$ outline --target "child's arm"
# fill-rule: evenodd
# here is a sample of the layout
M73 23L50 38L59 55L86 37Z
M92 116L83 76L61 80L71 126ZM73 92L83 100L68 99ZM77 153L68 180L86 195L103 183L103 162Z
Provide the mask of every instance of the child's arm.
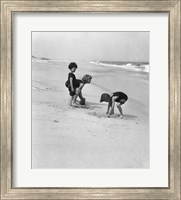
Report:
M75 98L76 100L79 95L80 99L83 98L82 95L81 91L84 85L82 82L79 87L80 88L77 88L76 92L76 96Z
M70 76L70 81L71 91L74 92L73 82L73 78L71 77Z

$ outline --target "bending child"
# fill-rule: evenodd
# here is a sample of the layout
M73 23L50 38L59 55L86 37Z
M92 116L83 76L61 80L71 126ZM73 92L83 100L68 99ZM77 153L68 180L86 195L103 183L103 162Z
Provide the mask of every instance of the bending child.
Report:
M75 100L76 102L78 96L80 99L80 105L85 105L85 103L86 99L82 96L82 90L85 84L90 84L92 77L93 76L91 76L87 74L83 76L82 80L78 79L76 81L76 94Z
M108 102L108 105L106 114L107 114L109 118L111 114L112 116L114 113L115 101L117 106L117 107L120 113L120 118L123 118L123 113L121 105L125 103L128 99L128 97L125 93L121 92L115 92L110 95L106 93L103 93L101 96L100 102Z

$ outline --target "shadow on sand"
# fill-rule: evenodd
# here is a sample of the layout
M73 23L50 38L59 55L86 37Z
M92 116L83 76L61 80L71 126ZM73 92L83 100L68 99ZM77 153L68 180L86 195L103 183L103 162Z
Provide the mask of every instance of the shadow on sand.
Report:
M101 107L100 103L87 102L88 106L92 109L97 108L101 108Z
M138 118L138 117L134 115L124 114L124 119L129 120Z

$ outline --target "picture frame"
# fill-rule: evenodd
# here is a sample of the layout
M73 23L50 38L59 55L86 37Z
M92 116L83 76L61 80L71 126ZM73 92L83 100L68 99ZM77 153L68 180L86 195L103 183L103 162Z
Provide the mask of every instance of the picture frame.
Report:
M1 151L1 170L0 174L1 180L1 199L74 199L175 199L181 199L180 181L181 179L180 140L180 98L181 100L180 91L180 27L180 0L176 1L148 1L118 1L49 1L9 1L1 0ZM169 98L169 156L169 187L163 188L112 188L110 187L100 188L19 188L13 187L12 182L13 172L12 167L13 159L13 145L12 112L13 104L12 77L13 73L12 36L12 17L14 12L165 12L169 13Z

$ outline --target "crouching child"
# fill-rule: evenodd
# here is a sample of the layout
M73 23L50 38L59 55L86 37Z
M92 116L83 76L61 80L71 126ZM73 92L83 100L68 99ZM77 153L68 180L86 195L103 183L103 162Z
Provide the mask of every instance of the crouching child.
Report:
M108 117L109 117L114 114L114 111L115 103L118 109L120 114L120 118L123 118L123 113L122 108L121 106L128 100L128 96L125 93L121 92L115 92L111 94L103 93L101 96L100 102L108 102L107 112L106 113Z

